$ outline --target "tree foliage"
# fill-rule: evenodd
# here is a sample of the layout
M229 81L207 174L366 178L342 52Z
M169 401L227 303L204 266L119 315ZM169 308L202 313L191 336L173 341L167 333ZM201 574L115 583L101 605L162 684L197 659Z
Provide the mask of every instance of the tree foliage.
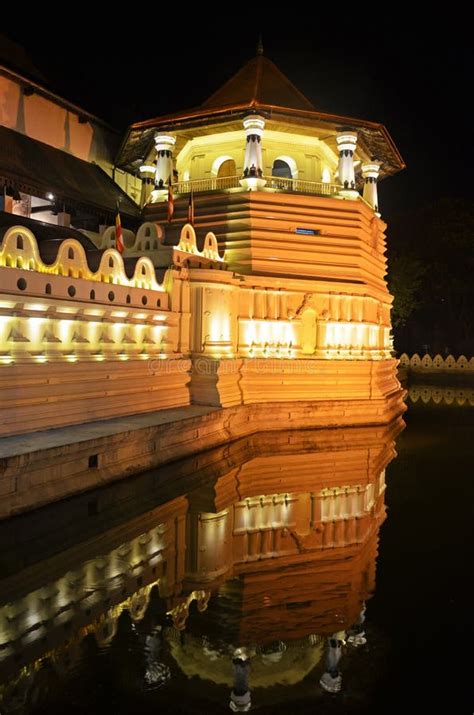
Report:
M426 271L426 267L422 261L407 254L392 252L389 263L389 277L388 282L390 291L394 297L392 313L392 325L397 328L404 326L412 313L423 304L422 292L423 278Z
M410 328L412 335L419 334L422 341L429 344L432 350L438 350L443 345L449 345L453 352L474 351L474 202L455 199L444 199L396 222L390 235L389 270L389 286L395 297L393 320L396 336L406 326Z

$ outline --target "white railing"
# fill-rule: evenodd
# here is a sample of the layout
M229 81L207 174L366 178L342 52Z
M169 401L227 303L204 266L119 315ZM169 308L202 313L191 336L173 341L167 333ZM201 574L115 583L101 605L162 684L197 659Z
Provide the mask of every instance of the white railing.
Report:
M241 177L237 176L228 176L226 177L210 177L203 179L188 181L181 181L173 184L173 188L176 193L189 193L192 191L196 193L234 188L242 188L239 181Z
M294 192L324 196L331 196L336 195L340 187L338 185L320 182L314 182L280 177L264 176L266 183L266 188L276 189L277 191ZM211 177L189 181L179 181L172 185L175 193L180 194L205 192L237 188L241 188L240 182L241 176L230 176L226 177Z
M265 176L263 177L266 181L266 187L276 189L279 191L286 191L327 196L336 195L340 187L335 184L320 182L314 182L293 178L289 178L269 176Z

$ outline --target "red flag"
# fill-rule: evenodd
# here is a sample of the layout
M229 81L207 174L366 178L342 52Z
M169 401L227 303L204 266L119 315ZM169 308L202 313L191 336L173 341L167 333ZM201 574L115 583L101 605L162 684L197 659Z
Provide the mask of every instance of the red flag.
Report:
M119 205L117 201L117 209L115 227L115 246L119 253L123 255L124 248L123 237L122 233L121 220L119 210Z
M174 212L174 199L172 185L170 180L168 187L168 201L167 214L168 222L171 222Z
M194 223L194 199L193 192L191 189L188 206L188 221L192 226Z

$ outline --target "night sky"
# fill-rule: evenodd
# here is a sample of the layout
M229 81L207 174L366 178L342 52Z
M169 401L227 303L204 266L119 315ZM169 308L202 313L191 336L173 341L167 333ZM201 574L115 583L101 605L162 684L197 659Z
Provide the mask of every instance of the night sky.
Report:
M346 22L336 21L336 8L330 18L323 19L317 7L319 22L307 21L303 30L287 18L254 18L249 7L233 7L237 20L224 20L225 6L216 14L207 13L214 26L186 17L186 12L175 5L169 15L176 19L159 22L166 13L163 4L141 8L133 17L118 16L105 25L92 24L92 17L80 7L61 12L61 21L45 22L44 12L38 13L39 32L33 20L27 28L17 23L2 22L1 32L24 46L36 67L47 77L50 88L122 130L131 122L199 105L255 54L258 31L262 30L265 53L319 109L385 123L409 168L380 185L382 212L387 220L444 196L472 198L472 183L468 174L472 153L472 121L470 112L473 59L472 43L462 39L463 18L451 23L446 17L430 18L426 26L397 26L389 15L379 23L348 13ZM81 17L67 16L81 10ZM184 28L177 25L180 13Z

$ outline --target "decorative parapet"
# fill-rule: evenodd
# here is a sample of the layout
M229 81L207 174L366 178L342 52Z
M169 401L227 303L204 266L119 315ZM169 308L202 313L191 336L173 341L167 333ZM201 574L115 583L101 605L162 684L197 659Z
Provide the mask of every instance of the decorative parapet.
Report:
M427 354L422 357L416 353L410 357L404 352L400 357L400 367L405 369L410 372L431 373L467 373L474 374L474 357L468 359L466 356L462 355L456 359L451 355L444 358L438 353L434 358Z
M137 251L152 251L169 250L169 247L164 246L165 233L162 227L157 223L149 221L141 224L136 233L128 229L122 229L124 244L124 251L126 255L133 254ZM83 230L82 232L100 249L115 248L115 224L104 228L101 233Z
M45 264L41 258L36 238L30 230L22 226L14 226L7 230L3 239L0 251L0 267L18 268L24 271L34 271L45 274L71 277L123 286L146 289L156 291L164 291L163 287L157 280L153 264L148 257L141 257L137 260L133 277L129 279L126 274L122 257L119 252L112 248L105 250L101 258L98 270L94 272L89 267L85 251L82 245L75 239L67 239L61 242L55 261L51 264Z
M203 260L205 265L211 263L216 263L221 269L225 266L223 258L220 256L216 237L214 233L208 232L205 237L202 251L198 250L195 230L191 224L187 223L182 228L178 245L173 247L173 265L186 265L190 267L201 267Z
M57 360L72 362L80 360L128 360L134 358L147 359L158 355L176 357L187 350L187 328L181 320L183 300L186 303L186 289L179 288L179 271L167 270L163 283L158 282L154 266L149 258L141 257L137 260L133 276L127 278L122 257L114 248L103 251L97 272L90 269L84 247L75 238L61 242L54 263L47 264L42 260L36 239L30 230L20 226L9 228L0 247L0 364L7 365L17 362L30 361L41 363Z
M166 267L172 265L192 265L201 267L212 262L221 269L225 266L224 261L219 252L217 240L214 233L208 232L205 237L202 251L198 250L196 234L193 226L187 222L181 230L178 245L165 245L165 230L156 222L145 222L139 228L135 236L132 231L124 231L124 257L133 257L140 256L144 253L149 254L155 266ZM115 226L109 226L100 234L83 231L99 249L113 249L115 245ZM189 260L191 255L199 260Z

